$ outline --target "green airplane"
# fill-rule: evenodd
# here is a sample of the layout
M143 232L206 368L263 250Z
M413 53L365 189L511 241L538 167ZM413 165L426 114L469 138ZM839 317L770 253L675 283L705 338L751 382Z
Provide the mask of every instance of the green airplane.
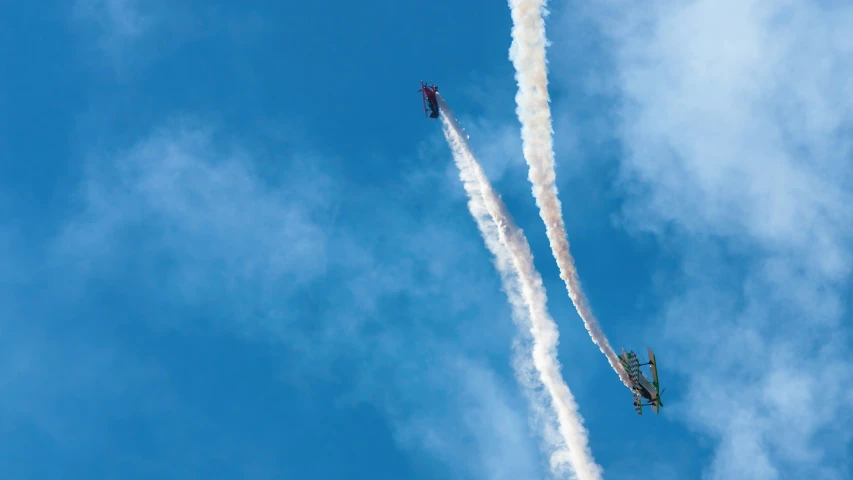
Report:
M629 375L633 383L632 388L634 395L633 403L638 414L642 415L642 406L650 406L657 415L663 406L661 399L662 392L660 389L656 361L655 356L651 348L648 348L649 362L640 364L637 355L632 351L627 353L624 348L619 358L622 364ZM652 381L648 380L639 368L645 365L650 365ZM649 403L643 403L644 398Z

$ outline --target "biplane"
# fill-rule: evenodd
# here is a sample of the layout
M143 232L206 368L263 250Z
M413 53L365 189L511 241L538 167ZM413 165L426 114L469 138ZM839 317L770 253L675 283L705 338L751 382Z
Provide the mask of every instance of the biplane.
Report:
M655 356L651 348L648 347L649 361L641 364L633 351L627 352L623 349L619 357L622 364L629 375L633 384L632 389L634 393L634 397L633 402L638 414L642 415L642 406L651 406L654 413L658 414L660 409L663 405L661 398L662 391L660 389L657 367ZM651 383L640 369L640 367L645 365L649 365L651 370L652 380ZM644 398L649 403L643 403Z
M422 95L425 117L427 114L427 107L429 107L430 113L428 114L429 118L438 118L439 114L439 108L436 96L439 88L433 83L430 87L430 82L425 83L421 80L421 87L420 91Z

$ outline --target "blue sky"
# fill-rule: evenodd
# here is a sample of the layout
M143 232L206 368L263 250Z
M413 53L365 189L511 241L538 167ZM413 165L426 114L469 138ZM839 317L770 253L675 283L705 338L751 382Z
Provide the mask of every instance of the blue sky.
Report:
M693 1L558 3L547 22L558 185L571 246L589 300L612 344L641 352L655 347L668 400L662 415L637 417L626 391L582 326L559 278L527 180L515 109L508 6L498 2L297 2L80 0L6 6L0 30L0 266L0 473L5 478L269 478L484 479L545 478L549 468L509 361L515 329L492 262L474 225L438 123L422 117L417 81L434 80L465 126L477 155L531 244L560 332L559 358L590 435L590 449L608 479L637 478L637 469L660 478L849 478L853 367L849 337L851 159L851 7L835 2Z

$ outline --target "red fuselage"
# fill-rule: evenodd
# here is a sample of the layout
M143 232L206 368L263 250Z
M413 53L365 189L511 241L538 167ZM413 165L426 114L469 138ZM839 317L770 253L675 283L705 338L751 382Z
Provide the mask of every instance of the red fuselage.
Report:
M423 92L427 99L433 101L437 100L436 99L437 88L434 88L436 87L431 88L428 86L423 86Z
M427 114L427 105L429 108L430 112L428 116L431 118L438 118L439 114L439 107L437 101L437 86L433 85L432 86L426 85L422 81L422 94L424 101L424 106L425 114Z

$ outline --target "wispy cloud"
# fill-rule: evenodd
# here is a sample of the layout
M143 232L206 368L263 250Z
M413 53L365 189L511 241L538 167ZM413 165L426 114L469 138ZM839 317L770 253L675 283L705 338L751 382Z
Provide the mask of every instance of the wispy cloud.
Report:
M328 258L326 247L328 234L322 230L322 215L330 207L315 193L323 191L325 179L320 175L309 178L294 176L288 190L276 190L258 180L247 153L232 145L216 145L214 131L180 121L159 130L126 152L92 157L80 199L80 213L66 227L56 246L57 253L76 260L81 269L93 269L100 275L131 271L152 282L149 287L161 288L163 280L171 282L172 301L195 304L224 293L236 293L251 285L254 290L251 297L227 297L228 308L259 308L274 301L276 296L292 294L299 285L325 274ZM118 259L144 256L156 261L127 264ZM134 237L141 241L129 242Z
M800 1L784 2L680 2L661 0L641 6L617 0L583 9L600 25L609 46L621 119L615 133L624 146L619 185L627 195L622 220L634 231L655 233L668 250L682 253L682 268L661 284L660 293L667 305L662 325L671 364L689 379L683 407L686 422L720 441L710 472L713 478L747 477L765 479L814 474L824 478L842 478L849 465L839 444L828 440L830 434L846 445L850 436L838 428L850 419L851 396L846 386L853 373L846 330L841 324L851 265L850 163L851 144L847 134L853 115L845 81L853 72L849 59L853 38L844 26L853 19L850 6Z
M192 8L184 2L156 0L76 0L71 2L68 14L71 29L79 35L82 62L91 66L105 67L114 76L122 80L131 79L141 69L148 67L155 61L169 55L191 38L197 38L215 31L228 32L229 24L244 17L236 13L230 19L218 18L213 10Z
M122 54L127 54L130 47L136 46L148 36L158 31L163 25L164 19L161 15L162 10L157 10L152 3L141 3L136 0L77 0L73 3L71 20L86 27L87 35L92 38L100 51L118 63Z
M427 413L413 416L409 413L398 412L401 427L396 434L404 445L421 448L442 459L448 464L462 466L456 475L495 480L519 478L535 478L542 475L541 462L533 445L529 440L529 431L523 404L513 390L486 365L451 351L443 356L442 367L419 379L443 391L446 398L439 407L427 408ZM461 444L471 444L473 448L459 449Z
M156 21L156 17L140 8L139 3L135 0L77 0L74 6L74 13L77 18L98 24L104 31L104 35L110 39L132 39L141 37L145 32L149 30Z

